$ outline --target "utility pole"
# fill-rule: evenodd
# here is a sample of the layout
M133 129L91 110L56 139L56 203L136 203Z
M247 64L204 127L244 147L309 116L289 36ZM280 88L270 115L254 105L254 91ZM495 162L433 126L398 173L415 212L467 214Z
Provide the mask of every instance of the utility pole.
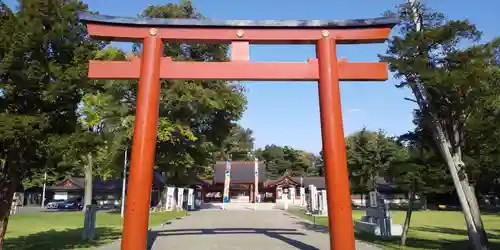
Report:
M254 198L253 196L254 204L254 210L257 210L257 204L259 196L259 163L258 159L254 154L254 170L255 174L254 178Z
M44 174L44 179L42 193L42 197L41 208L44 208L45 207L45 203L46 189L47 173L46 171Z
M122 190L121 209L121 215L122 219L124 217L125 207L126 187L127 170L128 158L128 146L125 150L124 160L123 169L123 175L122 186Z

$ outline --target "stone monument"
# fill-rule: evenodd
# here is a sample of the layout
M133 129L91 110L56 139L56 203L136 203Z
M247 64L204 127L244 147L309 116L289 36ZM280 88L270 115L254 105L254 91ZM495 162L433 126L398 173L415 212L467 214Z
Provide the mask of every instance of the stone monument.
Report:
M288 193L289 189L284 189L283 192L284 190L283 196L282 194L284 206L284 210L287 210L288 208L288 195L289 195Z
M296 189L295 187L291 187L289 188L290 194L291 204L295 204L296 193Z
M278 187L277 190L277 200L282 200L283 198L283 189L282 187Z
M355 221L354 226L356 230L368 232L378 236L386 237L397 236L401 236L402 232L402 225L396 224L392 224L392 219L390 215L389 206L386 201L380 193L374 191L369 194L370 199L369 206L365 209L366 215L361 218L361 221Z
M328 214L327 194L327 192L326 190L322 190L318 192L318 200L319 205L318 214L323 216L327 216Z
M318 214L322 212L321 211L323 210L322 193L321 190L320 192L319 190L317 193L318 208L317 210Z
M302 207L306 206L306 202L305 189L304 187L300 187L300 206Z
M309 203L308 212L312 214L316 214L318 210L318 196L316 187L313 185L309 185Z

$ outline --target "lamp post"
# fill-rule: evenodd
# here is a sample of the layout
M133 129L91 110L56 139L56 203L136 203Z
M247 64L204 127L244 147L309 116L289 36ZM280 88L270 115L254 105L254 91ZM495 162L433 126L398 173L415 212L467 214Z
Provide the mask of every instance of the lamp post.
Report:
M121 209L121 215L122 219L124 217L125 207L126 187L127 172L128 156L128 146L125 150L124 158L123 171L122 190Z
M128 144L125 149L124 156L123 170L122 187L121 209L121 216L123 219L125 212L126 190L127 176L128 155ZM126 119L125 118L122 122L122 126L126 129L130 122L130 121Z
M41 208L44 208L45 207L45 203L46 189L47 176L47 172L45 172L44 175L44 179L42 193L42 199Z
M254 210L257 210L257 204L258 200L257 200L259 196L259 165L258 158L254 156L254 169L255 173L254 194L254 202L255 206Z

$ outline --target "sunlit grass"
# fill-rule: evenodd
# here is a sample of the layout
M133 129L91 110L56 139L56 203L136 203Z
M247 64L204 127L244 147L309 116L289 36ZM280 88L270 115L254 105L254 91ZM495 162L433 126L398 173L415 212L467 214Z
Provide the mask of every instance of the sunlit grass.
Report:
M96 216L96 237L94 241L90 242L82 241L82 232L84 217L83 213L79 212L41 212L39 213L22 214L11 216L6 236L5 249L21 250L22 249L30 250L53 249L89 249L112 242L121 236L123 220L118 212L98 212ZM149 222L150 226L158 225L164 222L185 214L185 212L162 212L150 214Z
M457 211L415 211L412 216L409 234L407 241L407 245L404 249L447 249L454 250L469 249L469 244L463 214ZM500 214L493 214L483 214L482 218L489 237L490 249L500 249ZM373 243L385 249L402 249L399 245L399 237L388 240L383 240L377 237L363 233L356 232L357 239ZM393 223L400 224L404 223L406 211L391 211L391 215L393 219ZM312 221L312 217L299 210L292 210L291 213L298 216ZM353 220L360 220L366 213L361 210L353 210ZM316 224L328 226L327 218L321 217L316 219Z

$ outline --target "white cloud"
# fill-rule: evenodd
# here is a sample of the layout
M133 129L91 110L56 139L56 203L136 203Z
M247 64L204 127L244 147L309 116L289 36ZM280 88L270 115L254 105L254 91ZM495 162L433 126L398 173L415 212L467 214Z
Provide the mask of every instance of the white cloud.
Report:
M361 112L361 109L355 109L357 108L353 109L349 109L348 108L347 113L356 113Z

